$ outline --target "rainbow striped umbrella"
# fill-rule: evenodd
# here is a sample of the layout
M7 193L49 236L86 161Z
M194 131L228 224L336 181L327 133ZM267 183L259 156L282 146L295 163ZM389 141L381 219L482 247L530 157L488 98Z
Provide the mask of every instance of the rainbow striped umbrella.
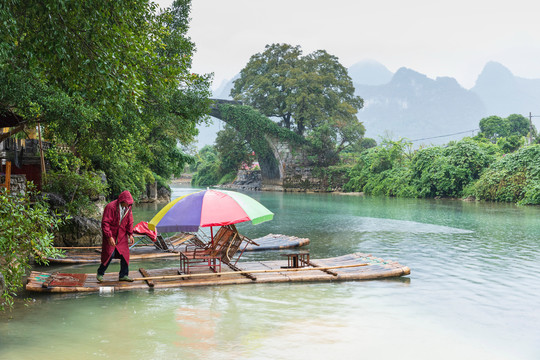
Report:
M254 225L273 219L274 214L261 204L252 198L244 194L232 191L219 190L207 190L191 193L176 199L167 204L162 210L158 212L148 224L149 229L161 232L192 232L196 231L201 227L207 227L229 225L247 221L251 221Z

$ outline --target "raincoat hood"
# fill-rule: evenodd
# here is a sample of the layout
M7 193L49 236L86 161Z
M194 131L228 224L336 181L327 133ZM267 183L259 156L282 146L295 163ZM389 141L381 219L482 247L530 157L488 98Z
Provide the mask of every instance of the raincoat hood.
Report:
M126 190L119 194L118 201L119 203L124 202L125 202L129 205L132 205L133 203L133 199L129 191L127 190Z

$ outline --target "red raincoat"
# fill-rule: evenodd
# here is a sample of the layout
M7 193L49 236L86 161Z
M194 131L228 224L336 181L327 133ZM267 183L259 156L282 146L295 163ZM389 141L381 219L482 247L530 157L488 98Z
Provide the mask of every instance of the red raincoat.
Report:
M118 199L113 201L106 205L103 215L101 224L102 230L102 242L101 263L105 265L109 260L114 252L115 248L119 254L123 256L127 263L129 264L129 248L128 239L133 233L133 217L131 207L133 200L130 192L126 190L119 195ZM125 215L120 223L120 211L119 206L121 202L126 202L129 206ZM109 241L110 236L116 240L116 247L112 246Z

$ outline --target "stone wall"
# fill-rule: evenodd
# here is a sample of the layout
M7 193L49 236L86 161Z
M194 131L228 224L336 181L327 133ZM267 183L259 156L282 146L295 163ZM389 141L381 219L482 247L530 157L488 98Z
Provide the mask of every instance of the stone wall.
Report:
M262 186L262 176L260 170L239 170L237 174L237 178L235 180L232 184L228 184L221 186L224 188L245 190L260 191Z
M153 184L146 184L146 194L142 194L141 198L139 200L144 203L163 202L170 202L171 198L171 191L164 187L158 187L158 183L154 182Z
M344 185L348 180L347 169L342 168L337 170L325 169L315 169L314 167L306 166L299 166L295 167L290 167L286 168L285 175L283 182L283 191L300 192L306 191L319 192L327 192L342 191Z
M55 246L67 247L74 246L97 246L101 245L101 221L96 219L74 216L65 224L61 226L59 233L55 234L55 240L54 242Z
M13 194L24 194L26 191L26 176L24 175L15 175L11 174L10 181L10 192ZM4 183L5 181L5 176L0 176L0 183Z

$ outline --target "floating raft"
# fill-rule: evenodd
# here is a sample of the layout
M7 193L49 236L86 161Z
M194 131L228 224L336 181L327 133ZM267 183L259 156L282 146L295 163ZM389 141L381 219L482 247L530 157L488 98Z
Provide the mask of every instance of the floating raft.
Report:
M27 281L26 290L37 292L62 293L73 292L110 292L141 289L179 288L177 287L242 284L300 282L323 282L365 280L369 280L404 276L410 274L410 269L396 262L384 260L367 254L355 253L338 257L323 259L311 259L305 267L289 268L287 260L243 262L237 264L236 271L231 271L215 273L208 268L202 268L191 274L178 274L177 268L130 271L129 276L135 281L131 282L119 282L117 273L106 273L103 282L99 283L96 279L96 274L82 274L48 273L32 271Z
M294 236L290 236L278 234L269 234L263 237L252 240L260 246L256 246L251 244L246 247L245 251L279 250L299 247L304 246L310 243L310 240L307 238L299 238Z
M271 234L253 240L260 246L248 245L245 251L277 250L284 249L288 249L303 246L309 244L310 240L307 238L300 238L292 236L277 234ZM100 263L100 253L101 247L97 247L92 249L87 248L85 249L76 248L66 249L64 258L48 258L50 264L81 264ZM145 260L163 258L177 258L179 255L178 251L172 250L162 250L153 245L148 245L144 246L136 246L130 250L130 261ZM184 237L179 237L179 243L183 242ZM113 258L113 262L118 262L119 260ZM178 243L172 244L178 247ZM184 235L189 236L189 234Z

